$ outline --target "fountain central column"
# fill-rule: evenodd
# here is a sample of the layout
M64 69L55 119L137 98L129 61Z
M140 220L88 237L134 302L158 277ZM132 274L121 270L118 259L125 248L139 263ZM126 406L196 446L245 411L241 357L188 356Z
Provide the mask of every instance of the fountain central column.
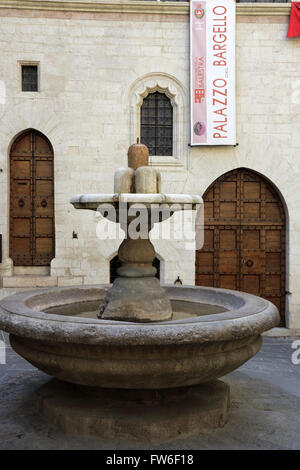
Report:
M106 297L100 306L100 318L126 321L147 322L165 321L172 319L172 309L170 301L167 297L165 291L160 285L159 280L155 277L156 269L153 265L155 254L155 249L149 238L149 233L152 227L151 222L151 200L146 198L145 203L139 210L145 216L140 218L145 222L144 227L139 227L139 238L133 238L128 225L136 218L128 215L128 205L125 209L127 213L125 226L120 225L124 230L126 235L118 250L118 257L122 264L118 271L119 276L108 291ZM131 146L128 151L128 168L121 168L115 172L115 193L122 194L134 193L145 194L158 194L161 189L161 181L159 172L155 169L148 166L148 148L144 145L138 143Z

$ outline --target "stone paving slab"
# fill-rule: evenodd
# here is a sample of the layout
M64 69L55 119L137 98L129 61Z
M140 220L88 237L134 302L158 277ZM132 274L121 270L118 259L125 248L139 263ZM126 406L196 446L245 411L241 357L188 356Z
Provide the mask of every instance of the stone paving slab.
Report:
M167 444L148 447L129 442L106 441L102 439L69 438L39 415L35 408L33 391L50 379L47 375L35 369L18 355L8 346L6 350L6 365L0 364L0 449L153 449L182 449L300 449L300 365L292 364L291 357L295 350L291 347L294 340L289 338L264 338L264 343L260 353L239 369L223 378L231 386L231 407L229 411L229 422L222 428L205 432L185 440L178 440ZM0 336L8 344L7 335Z

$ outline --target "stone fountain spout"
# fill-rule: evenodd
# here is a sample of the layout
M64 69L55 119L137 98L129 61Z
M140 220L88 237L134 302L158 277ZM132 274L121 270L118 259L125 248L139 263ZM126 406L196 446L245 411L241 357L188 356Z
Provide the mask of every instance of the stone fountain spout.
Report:
M142 238L132 239L128 226L133 218L127 216L126 221L127 226L122 227L127 235L119 247L118 256L122 264L118 271L119 276L114 282L112 288L108 290L106 297L100 306L99 318L108 319L141 322L145 322L169 320L173 317L171 303L155 275L157 270L153 265L155 254L155 249L149 238L149 232L152 227L150 217L150 207L144 206L139 209L146 212L147 225L144 229ZM115 172L114 183L114 190L116 194L159 194L161 190L161 175L155 168L148 166L149 158L149 152L146 146L137 142L129 147L128 154L128 167L119 169Z

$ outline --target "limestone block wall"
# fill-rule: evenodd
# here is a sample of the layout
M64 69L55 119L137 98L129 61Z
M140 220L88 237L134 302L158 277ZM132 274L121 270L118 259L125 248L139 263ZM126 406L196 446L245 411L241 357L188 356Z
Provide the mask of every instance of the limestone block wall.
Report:
M289 327L300 328L300 195L299 191L300 117L300 39L286 40L288 15L264 16L237 16L236 38L237 90L237 147L189 148L189 28L188 15L160 15L117 13L86 15L82 13L67 15L62 12L35 12L25 11L20 15L0 9L0 78L6 94L0 105L0 187L0 219L4 256L0 267L2 275L13 275L9 253L9 173L8 158L10 146L15 136L25 129L34 128L44 133L50 140L54 148L56 257L51 264L51 275L59 276L59 284L105 282L109 280L109 261L116 254L119 241L99 240L96 235L97 216L93 212L75 210L68 202L71 196L78 193L113 192L113 175L116 168L126 165L126 152L138 127L138 108L147 90L164 88L174 102L176 131L174 156L168 161L153 160L162 173L163 192L202 194L211 183L225 172L238 167L247 167L264 175L278 188L286 205L288 225L287 250ZM194 251L185 249L185 241L154 242L161 261L163 281L172 283L179 274L185 284L194 284ZM38 61L40 65L40 89L38 93L20 92L19 61ZM73 229L78 235L77 239L72 238Z

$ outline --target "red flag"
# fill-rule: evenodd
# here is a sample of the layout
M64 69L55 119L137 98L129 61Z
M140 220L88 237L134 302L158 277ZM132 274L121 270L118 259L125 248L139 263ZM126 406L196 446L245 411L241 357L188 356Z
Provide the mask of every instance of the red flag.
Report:
M291 13L290 18L289 27L287 35L288 39L290 37L300 36L300 2L292 2L291 5Z

